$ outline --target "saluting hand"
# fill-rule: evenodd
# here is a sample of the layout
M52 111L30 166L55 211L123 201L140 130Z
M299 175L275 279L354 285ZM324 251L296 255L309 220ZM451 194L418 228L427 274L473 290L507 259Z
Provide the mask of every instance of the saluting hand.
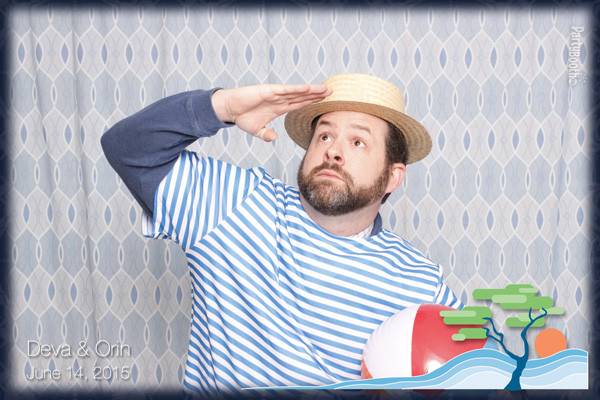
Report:
M291 111L319 101L331 94L332 90L321 84L288 85L280 84L262 84L240 87L241 88L219 90L213 93L212 102L214 110L221 121L235 124L241 129L250 134L268 142L277 138L277 133L265 126L277 117Z

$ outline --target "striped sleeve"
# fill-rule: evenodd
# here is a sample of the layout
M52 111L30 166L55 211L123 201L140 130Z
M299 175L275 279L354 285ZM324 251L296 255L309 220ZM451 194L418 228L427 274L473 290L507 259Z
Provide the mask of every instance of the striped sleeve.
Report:
M439 266L439 270L440 276L437 287L437 291L433 302L455 308L459 310L465 306L462 302L443 281L443 273L441 265Z
M153 218L145 214L142 223L142 232L144 236L156 238L169 238L175 241L185 249L209 233L233 210L241 203L256 186L260 180L255 170L246 170L212 158L201 158L195 153L184 151L179 157L172 169L161 182L157 189L154 199L154 213Z

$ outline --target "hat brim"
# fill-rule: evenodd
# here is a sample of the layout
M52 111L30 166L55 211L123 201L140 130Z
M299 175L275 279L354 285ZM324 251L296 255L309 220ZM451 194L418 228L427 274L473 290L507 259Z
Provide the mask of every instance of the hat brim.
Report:
M417 121L409 116L393 109L375 104L351 101L324 101L312 104L290 112L285 116L285 129L292 140L301 147L307 151L312 135L311 129L312 121L320 115L335 111L351 111L360 112L376 116L397 126L405 137L408 155L406 164L412 164L424 158L431 151L432 145L431 138L426 128Z

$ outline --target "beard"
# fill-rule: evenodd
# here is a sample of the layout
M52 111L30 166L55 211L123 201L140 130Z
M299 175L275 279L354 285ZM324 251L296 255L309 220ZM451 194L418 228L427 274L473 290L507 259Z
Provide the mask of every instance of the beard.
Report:
M346 214L360 209L382 198L385 194L385 190L389 180L389 165L385 166L380 174L370 186L366 186L356 187L351 176L337 164L331 163L324 163L312 169L307 175L303 173L304 158L299 167L297 178L299 190L304 199L317 211L324 215L335 216ZM335 172L342 178L343 182L328 182L325 180L320 180L315 176L324 169L327 169Z

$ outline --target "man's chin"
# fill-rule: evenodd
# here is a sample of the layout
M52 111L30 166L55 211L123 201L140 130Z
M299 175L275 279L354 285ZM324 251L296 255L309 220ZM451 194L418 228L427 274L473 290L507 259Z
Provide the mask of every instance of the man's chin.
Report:
M322 185L314 189L311 194L311 200L316 203L323 205L324 207L328 207L342 203L347 202L348 198L348 192L339 188L335 188L330 185Z
M335 183L336 182L342 184L347 184L341 177L329 174L324 174L322 175L318 175L313 178L314 181L321 181L326 182L329 184Z
M310 198L305 200L311 205L311 207L322 214L331 216L334 215L340 215L346 213L348 209L348 199L346 195L340 194L339 193L335 194L329 193L327 194L314 195Z

